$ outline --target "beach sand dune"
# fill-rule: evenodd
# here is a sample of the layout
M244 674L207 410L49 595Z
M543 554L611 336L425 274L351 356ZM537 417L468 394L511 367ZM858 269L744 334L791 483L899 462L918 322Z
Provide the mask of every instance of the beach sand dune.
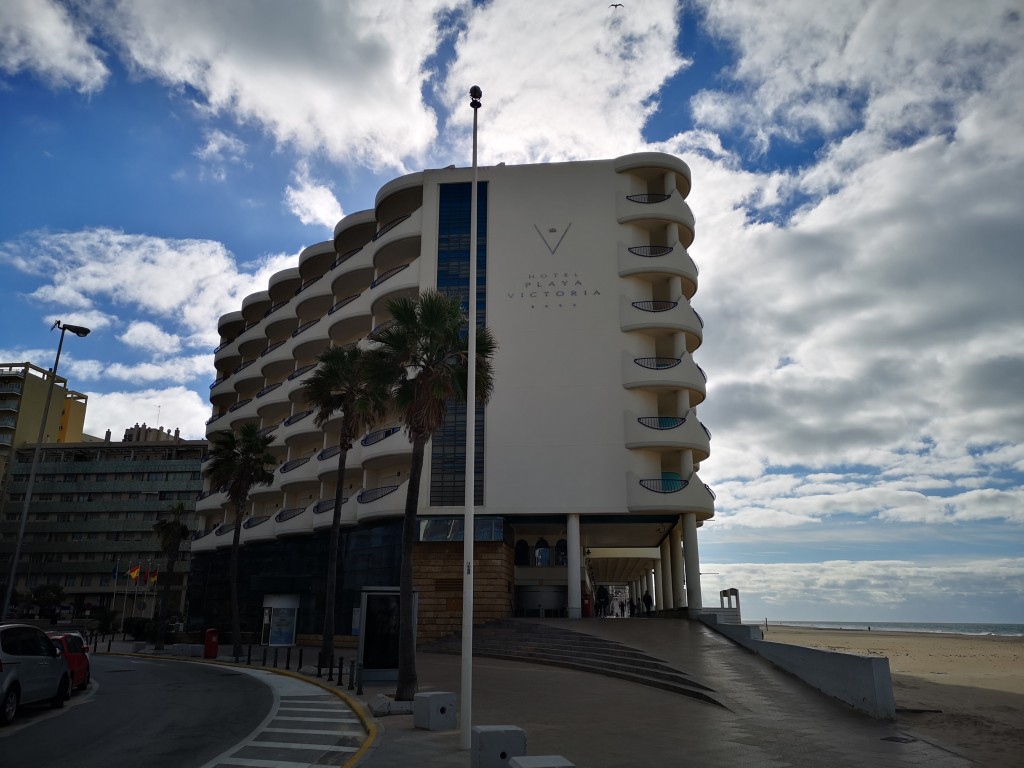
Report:
M897 723L907 732L966 756L982 765L1004 768L1021 768L1024 764L1024 638L1010 637L824 629L770 625L765 632L765 640L867 655L885 656L889 659L897 710Z

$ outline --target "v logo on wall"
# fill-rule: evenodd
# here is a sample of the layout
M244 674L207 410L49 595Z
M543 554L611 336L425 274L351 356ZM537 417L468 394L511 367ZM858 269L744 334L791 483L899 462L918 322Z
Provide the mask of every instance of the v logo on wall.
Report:
M566 235L571 227L571 222L561 230L557 227L549 227L543 230L534 223L535 229L547 247L551 255L554 255Z

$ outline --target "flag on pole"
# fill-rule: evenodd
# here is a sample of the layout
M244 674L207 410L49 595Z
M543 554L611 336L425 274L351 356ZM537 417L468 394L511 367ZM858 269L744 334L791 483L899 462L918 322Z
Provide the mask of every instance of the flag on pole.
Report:
M128 578L132 579L133 581L137 581L141 570L141 565L137 565L133 567L130 567L127 573Z
M149 580L151 584L157 584L158 569L155 569L150 573Z

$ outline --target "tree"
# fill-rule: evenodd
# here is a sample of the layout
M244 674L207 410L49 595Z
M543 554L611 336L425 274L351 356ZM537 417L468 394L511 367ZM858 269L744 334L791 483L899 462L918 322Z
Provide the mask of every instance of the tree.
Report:
M64 590L61 585L54 583L47 583L35 587L30 590L32 601L39 606L39 612L41 617L56 619L59 613L59 609L64 600Z
M332 523L330 531L326 584L322 645L320 655L321 664L332 670L334 661L335 610L341 516L347 455L355 439L386 413L386 392L369 386L362 372L363 351L354 344L329 349L317 357L317 368L303 384L303 393L307 403L316 409L315 424L323 430L336 412L341 414L338 442L337 475Z
M276 459L266 451L274 439L274 435L261 435L256 423L246 423L236 432L222 431L213 436L209 465L204 471L204 475L209 478L213 487L224 487L235 512L233 536L230 563L230 579L233 643L233 652L236 657L241 654L241 628L238 591L238 567L241 529L250 490L256 485L270 485L274 479L273 472L267 469L268 464L276 464Z
M451 401L465 403L467 391L468 353L465 331L466 317L457 298L434 291L426 291L416 297L399 297L388 302L387 309L393 320L372 333L369 338L377 345L367 354L366 375L373 385L387 387L406 424L406 430L413 447L403 524L400 587L399 671L395 699L401 701L413 700L417 687L413 606L413 555L420 484L426 444L444 422ZM496 347L493 337L486 328L478 328L476 338L476 400L486 403L493 387L492 357Z
M181 518L186 511L185 505L181 502L169 506L167 510L173 517L159 520L152 526L160 538L160 548L166 559L166 565L162 592L158 608L155 650L164 650L164 629L167 616L171 589L171 579L174 568L174 563L178 560L181 543L189 538L190 530L186 524L182 523Z

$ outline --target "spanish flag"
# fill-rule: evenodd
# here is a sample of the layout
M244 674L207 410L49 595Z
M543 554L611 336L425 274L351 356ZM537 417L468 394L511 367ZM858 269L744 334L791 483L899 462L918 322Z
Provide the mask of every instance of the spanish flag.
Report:
M152 585L157 583L158 569L154 569L149 576L149 581Z
M127 573L128 578L134 581L137 581L140 573L141 565L135 565L137 566L130 567Z

